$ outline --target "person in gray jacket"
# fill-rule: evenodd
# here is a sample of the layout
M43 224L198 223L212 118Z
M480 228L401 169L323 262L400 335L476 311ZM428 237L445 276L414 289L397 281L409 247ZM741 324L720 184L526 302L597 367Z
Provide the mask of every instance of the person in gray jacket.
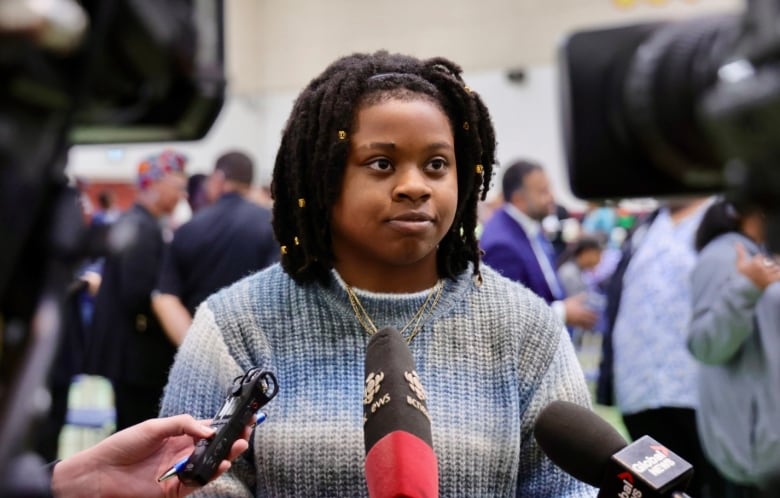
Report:
M726 481L718 491L725 497L750 497L769 496L767 487L780 477L780 311L780 270L776 259L763 248L765 223L762 211L754 206L738 205L723 200L713 204L705 215L697 233L696 248L700 251L698 261L692 273L693 312L688 345L691 352L702 364L700 375L700 408L697 412L699 434L706 454Z

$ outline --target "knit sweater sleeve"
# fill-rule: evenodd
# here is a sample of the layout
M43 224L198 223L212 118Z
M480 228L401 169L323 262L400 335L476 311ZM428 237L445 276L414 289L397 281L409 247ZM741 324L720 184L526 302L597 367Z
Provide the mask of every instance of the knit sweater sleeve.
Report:
M522 435L523 445L521 449L518 496L549 497L568 497L575 498L596 496L597 490L577 480L555 465L544 453L533 436L533 428L540 411L554 400L564 400L590 407L590 399L583 375L567 332L562 326L559 340L553 356L541 379L529 404L522 417Z
M712 365L727 363L733 359L748 338L755 330L755 306L763 292L736 269L736 245L738 239L730 235L726 235L714 240L702 251L695 267L691 274L691 290L693 306L688 343L689 350L701 362Z
M193 323L177 353L164 394L161 406L161 416L169 416L184 413L188 413L199 419L205 419L213 417L222 405L235 378L245 372L245 366L239 364L235 358L242 356L229 348L215 320L214 315L207 302L199 307L194 318ZM256 478L252 453L247 451L235 461L227 473L191 495L195 497L252 497Z

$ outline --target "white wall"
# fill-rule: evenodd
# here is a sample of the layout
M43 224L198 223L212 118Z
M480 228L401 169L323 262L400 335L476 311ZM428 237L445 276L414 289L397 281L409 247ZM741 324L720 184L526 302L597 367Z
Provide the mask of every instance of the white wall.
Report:
M229 149L239 149L249 154L256 162L256 183L267 183L272 169L275 150L278 145L281 129L295 97L295 92L283 92L252 96L229 96L216 122L206 137L199 142L155 143L114 146L78 146L71 149L69 159L68 172L75 176L105 180L129 180L134 178L137 164L146 157L168 147L183 151L189 158L188 173L210 172L217 158Z
M461 64L467 72L488 71L519 66L544 66L553 62L556 42L567 32L599 24L629 23L652 18L672 18L688 17L714 11L734 10L744 4L744 0L369 0L226 0L228 11L229 75L235 79L235 92L253 94L259 91L300 88L335 58L355 52L367 52L383 49L422 57L445 56Z

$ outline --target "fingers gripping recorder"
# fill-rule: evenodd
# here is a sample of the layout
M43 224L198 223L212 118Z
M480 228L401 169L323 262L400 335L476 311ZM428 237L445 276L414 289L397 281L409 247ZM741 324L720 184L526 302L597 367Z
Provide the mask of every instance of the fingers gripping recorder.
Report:
M179 472L176 473L180 481L188 486L203 486L212 478L220 463L228 454L233 444L238 438L254 414L278 393L278 382L273 374L253 367L242 376L236 378L228 396L222 407L214 417L211 425L216 431L212 437L199 441Z

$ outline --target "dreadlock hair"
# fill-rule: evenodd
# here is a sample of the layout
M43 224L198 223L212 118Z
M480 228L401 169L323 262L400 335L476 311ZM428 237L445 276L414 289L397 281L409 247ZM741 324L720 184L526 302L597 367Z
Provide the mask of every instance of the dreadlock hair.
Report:
M461 76L462 68L445 58L422 59L380 51L372 54L355 54L338 59L308 84L298 97L285 127L275 162L271 187L273 199L273 229L282 249L281 263L285 271L298 283L325 282L334 261L331 244L330 220L331 208L339 196L348 154L350 138L359 108L393 99L432 101L447 115L453 131L457 166L458 202L452 227L440 243L437 255L437 269L441 276L453 278L472 262L474 275L478 278L480 254L476 235L478 199L484 200L490 185L495 159L495 133L486 107L479 96L466 86Z

